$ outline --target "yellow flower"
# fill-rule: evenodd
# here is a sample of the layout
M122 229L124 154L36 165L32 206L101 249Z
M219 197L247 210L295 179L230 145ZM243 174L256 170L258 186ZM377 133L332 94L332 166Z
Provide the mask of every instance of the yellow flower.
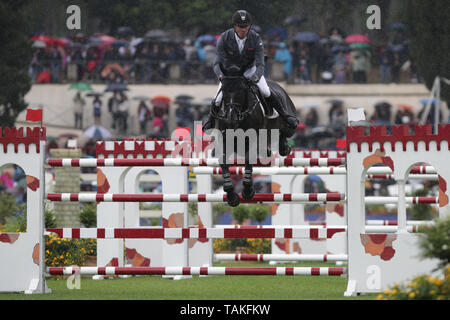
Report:
M416 294L413 292L412 291L409 295L409 298L414 299Z
M377 300L382 300L383 298L383 294L379 294L376 299Z
M385 289L384 292L385 294L389 294L390 293L390 289Z

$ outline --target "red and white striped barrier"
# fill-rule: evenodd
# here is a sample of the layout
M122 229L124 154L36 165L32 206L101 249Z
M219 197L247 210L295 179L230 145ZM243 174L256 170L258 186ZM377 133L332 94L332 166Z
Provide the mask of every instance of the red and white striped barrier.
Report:
M308 267L49 267L46 272L52 275L70 275L74 274L87 275L275 275L289 275L334 276L338 276L346 274L346 268Z
M344 175L348 173L345 167L267 167L253 167L253 174L258 175L331 175L335 174L340 175ZM435 169L430 166L414 166L411 170L408 179L416 179L437 180L438 176ZM389 167L372 167L368 169L367 179L394 179L392 171ZM222 169L218 167L196 167L191 170L195 174L209 174L218 175L222 174ZM241 167L230 167L229 169L231 174L241 175L245 175L245 168Z
M54 167L99 167L138 166L194 166L220 166L220 161L216 158L207 158L203 159L199 158L162 158L130 159L109 158L105 159L49 159L47 162L48 165ZM345 164L345 158L276 158L272 159L256 159L254 165L268 167L291 166L339 166ZM234 159L228 162L229 165L244 165L245 163L244 159Z
M365 225L385 226L397 226L399 222L392 220L367 220ZM433 221L419 221L410 220L406 222L408 226L432 226L436 223Z
M218 261L321 261L325 262L330 261L347 261L349 255L345 254L283 254L238 254L214 254L214 259Z
M207 239L230 238L291 238L314 239L326 239L332 238L335 233L346 232L346 227L330 227L294 226L287 228L283 227L259 228L159 228L93 228L49 228L45 231L55 233L61 238L79 239L80 238L105 239Z
M56 201L89 202L227 202L227 197L226 193L220 194L110 194L88 193L49 193L46 197L47 200ZM293 193L291 194L255 194L252 200L246 200L241 197L241 203L247 203L270 202L294 202L298 203L313 202L317 203L332 202L340 202L345 200L345 194L337 193Z
M439 204L439 197L405 197L405 203L410 204ZM371 197L365 197L365 203L368 204L394 204L398 203L398 197L375 197L369 196Z

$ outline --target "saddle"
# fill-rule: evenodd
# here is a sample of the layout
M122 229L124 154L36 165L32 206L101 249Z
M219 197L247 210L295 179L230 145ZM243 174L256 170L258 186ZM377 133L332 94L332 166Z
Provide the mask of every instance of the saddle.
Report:
M269 119L274 119L280 116L276 109L275 106L268 101L264 97L260 92L258 88L255 84L250 84L250 88L252 92L255 96L258 101L258 102L265 117Z

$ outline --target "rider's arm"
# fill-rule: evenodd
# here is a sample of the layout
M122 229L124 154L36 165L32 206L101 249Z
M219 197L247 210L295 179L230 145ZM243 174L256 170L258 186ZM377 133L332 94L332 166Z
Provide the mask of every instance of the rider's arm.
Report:
M255 75L257 75L259 80L264 74L264 68L265 64L264 59L264 50L263 43L260 37L258 35L257 38L255 52L255 62L256 70Z
M224 75L223 74L220 65L223 64L223 60L225 56L225 42L224 44L225 33L222 35L218 41L217 46L217 52L214 63L213 68L214 71L217 77L219 78Z

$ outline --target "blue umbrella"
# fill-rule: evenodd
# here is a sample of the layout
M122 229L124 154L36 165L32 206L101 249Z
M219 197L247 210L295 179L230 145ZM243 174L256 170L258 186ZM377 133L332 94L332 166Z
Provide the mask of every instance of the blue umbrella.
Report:
M119 47L128 46L129 44L129 42L122 40L118 40L114 41L111 45L113 47Z
M215 36L209 34L205 34L200 36L195 40L198 41L199 43L206 42L215 42L216 39Z
M349 50L347 46L343 45L336 45L331 48L331 52L334 54L337 54L339 52L347 52Z
M294 41L302 42L311 43L319 41L320 37L317 33L308 31L303 31L294 35L293 40L294 38Z
M406 48L405 45L401 44L392 44L387 47L388 50L394 53L399 53L404 52Z
M287 37L287 33L285 29L279 26L274 26L267 31L267 36L271 38L275 38L278 36L283 40L285 40Z
M105 90L105 92L123 91L125 91L130 90L126 87L128 86L124 83L111 83Z
M429 102L429 99L421 99L420 102L425 105ZM436 101L437 100L433 99L431 101L431 105L435 105Z

